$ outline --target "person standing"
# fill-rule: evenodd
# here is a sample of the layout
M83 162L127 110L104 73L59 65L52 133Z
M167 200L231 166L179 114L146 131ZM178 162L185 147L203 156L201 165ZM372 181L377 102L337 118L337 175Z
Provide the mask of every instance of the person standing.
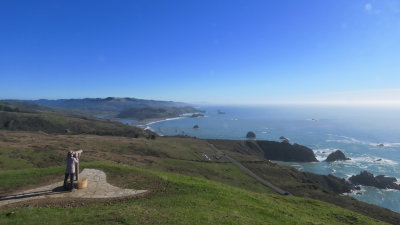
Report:
M65 174L64 183L63 187L72 191L74 190L74 179L75 167L75 163L79 163L79 158L71 151L69 152L68 152L66 160L66 167ZM69 176L70 178L70 187L67 186L67 182Z

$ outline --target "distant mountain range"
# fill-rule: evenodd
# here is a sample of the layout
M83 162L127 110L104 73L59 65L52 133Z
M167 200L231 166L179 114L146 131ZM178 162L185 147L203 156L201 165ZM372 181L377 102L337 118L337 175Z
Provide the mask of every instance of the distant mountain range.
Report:
M32 100L3 100L0 102L6 102L15 106L21 107L26 109L30 109L46 111L60 112L70 114L84 115L89 116L106 115L110 118L115 117L136 119L139 120L156 118L173 117L179 116L180 114L187 113L195 113L201 111L186 103L169 101L148 100L133 98L127 98L110 97L106 98L94 98L72 99L66 99L50 100L46 99Z
M46 110L38 110L25 107L34 105L31 103L26 103L18 100L17 105L12 105L6 101L0 101L0 130L23 131L43 132L47 134L88 134L103 135L136 137L148 137L156 135L150 131L112 121L79 115L69 115L64 113L52 112ZM41 107L36 105L32 108L39 108Z

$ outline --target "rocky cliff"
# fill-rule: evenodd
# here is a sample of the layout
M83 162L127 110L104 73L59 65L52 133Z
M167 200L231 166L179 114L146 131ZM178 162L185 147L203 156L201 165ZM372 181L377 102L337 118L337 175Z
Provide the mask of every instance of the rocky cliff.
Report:
M297 144L291 144L286 142L264 141L256 141L257 145L261 148L264 153L264 158L271 160L283 161L294 162L318 162L313 151L308 147ZM250 147L252 145L247 145Z

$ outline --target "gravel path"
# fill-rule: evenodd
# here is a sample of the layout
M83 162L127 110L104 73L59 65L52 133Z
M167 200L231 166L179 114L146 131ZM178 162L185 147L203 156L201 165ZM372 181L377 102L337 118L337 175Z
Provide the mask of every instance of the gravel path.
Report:
M23 201L36 199L55 198L65 197L70 198L112 198L132 196L147 192L147 190L143 190L123 189L113 186L106 181L106 174L102 171L94 169L84 169L79 175L80 180L84 178L88 179L88 188L82 189L78 189L74 192L64 191L62 187L63 185L63 181L49 185L29 190L12 195L6 196L0 198L0 206L6 205L12 203Z

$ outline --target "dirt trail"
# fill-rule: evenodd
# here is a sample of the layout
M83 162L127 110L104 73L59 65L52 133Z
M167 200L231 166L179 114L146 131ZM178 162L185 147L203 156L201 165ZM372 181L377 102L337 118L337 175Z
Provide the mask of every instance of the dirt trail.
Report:
M81 179L85 178L88 179L88 188L83 189L79 189L74 192L65 191L62 186L64 185L62 181L56 183L41 187L29 190L12 195L8 196L4 196L0 198L0 207L9 204L28 200L52 198L83 198L96 199L113 198L133 196L147 192L147 190L143 190L123 189L113 186L106 181L106 174L102 171L94 169L85 169L78 175Z
M278 193L284 195L292 195L288 192L283 190L267 181L257 175L250 170L234 159L225 154L215 147L213 144L209 143L208 144L219 156L227 158L228 160L244 172L248 175L252 177L258 181L265 186L266 186L272 189Z

